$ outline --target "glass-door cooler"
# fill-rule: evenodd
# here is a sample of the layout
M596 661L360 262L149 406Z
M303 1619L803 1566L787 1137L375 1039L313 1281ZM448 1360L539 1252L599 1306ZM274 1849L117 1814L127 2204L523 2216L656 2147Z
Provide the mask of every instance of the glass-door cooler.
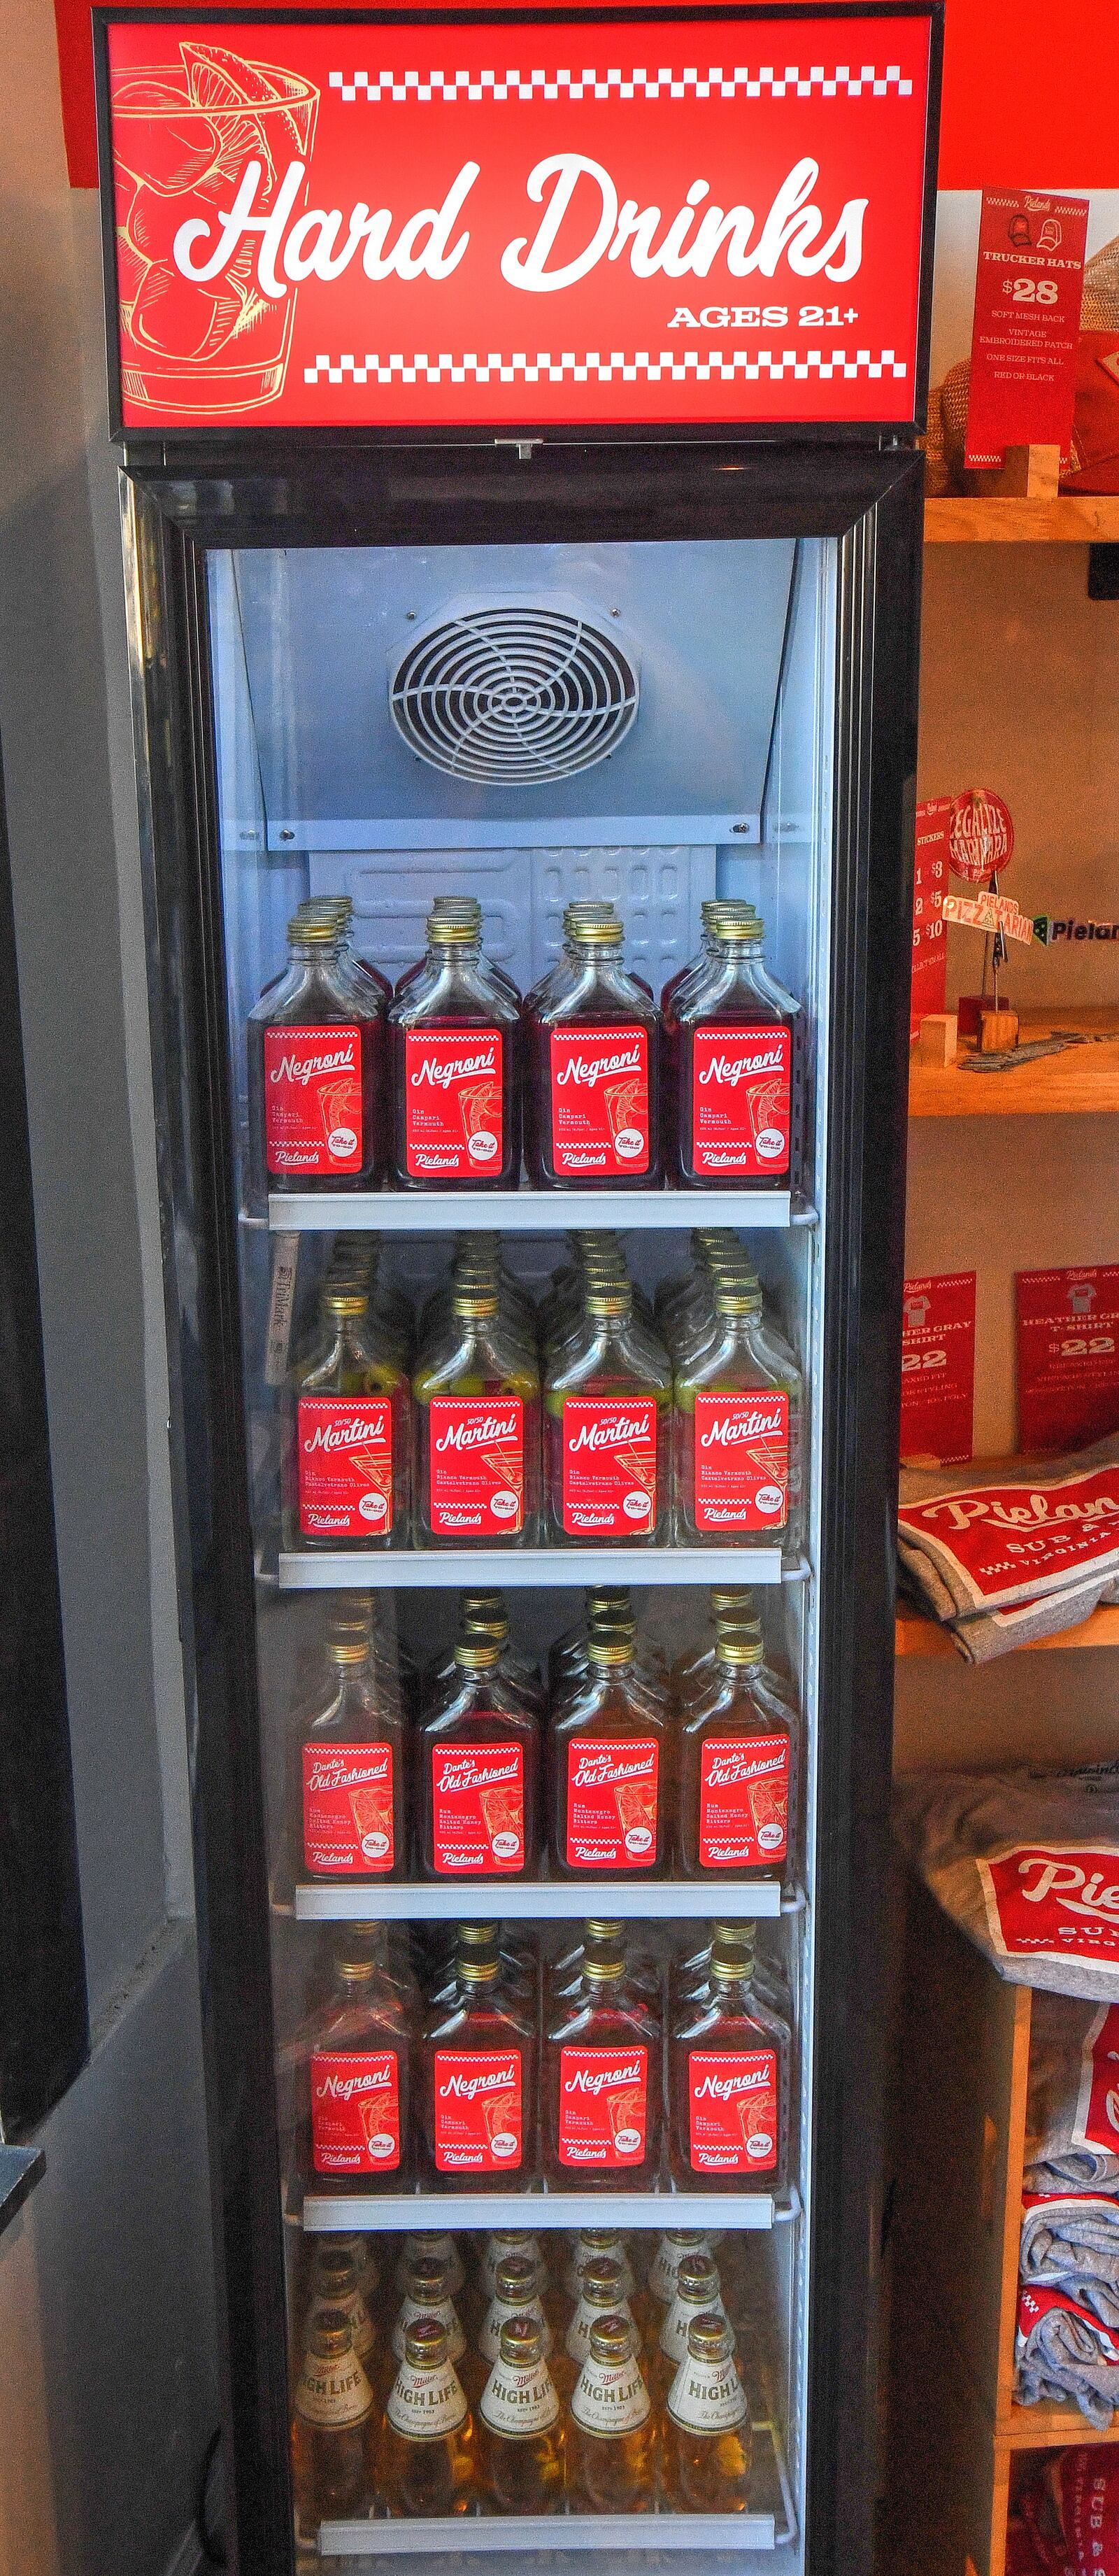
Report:
M226 2430L230 2563L249 2576L426 2555L589 2552L600 2571L639 2551L868 2565L874 2476L882 1997L921 486L919 419L937 20L921 8L762 13L183 19L109 11L97 21L111 354L144 852Z

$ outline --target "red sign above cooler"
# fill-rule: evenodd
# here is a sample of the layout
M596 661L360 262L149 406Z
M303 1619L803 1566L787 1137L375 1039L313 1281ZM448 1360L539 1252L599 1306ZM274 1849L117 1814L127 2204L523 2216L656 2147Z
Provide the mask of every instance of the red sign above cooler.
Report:
M930 36L927 15L804 15L473 23L133 18L100 26L103 183L112 188L120 427L134 430L350 427L447 432L462 427L907 423L915 418Z

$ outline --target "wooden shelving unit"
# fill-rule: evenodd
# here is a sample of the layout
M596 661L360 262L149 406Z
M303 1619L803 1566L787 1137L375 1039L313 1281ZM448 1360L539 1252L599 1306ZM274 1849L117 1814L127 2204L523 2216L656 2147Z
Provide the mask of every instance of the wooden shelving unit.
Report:
M1090 1035L1098 1042L987 1073L965 1071L962 1066L975 1051L972 1041L961 1040L956 1062L942 1067L911 1063L908 1111L911 1117L989 1116L1114 1113L1119 1110L1119 1010L1069 1008L1021 1014L1020 1042L1024 1044L1062 1029Z
M1097 1609L1086 1619L1054 1635L1030 1642L1016 1651L1066 1650L1119 1646L1119 1606L1105 1606ZM956 1656L956 1650L949 1632L915 1610L906 1609L898 1615L895 1630L895 1652L897 1658L943 1659Z
M929 499L925 506L925 540L926 544L1057 543L1119 543L1119 496L1070 495L1053 498L1007 497Z

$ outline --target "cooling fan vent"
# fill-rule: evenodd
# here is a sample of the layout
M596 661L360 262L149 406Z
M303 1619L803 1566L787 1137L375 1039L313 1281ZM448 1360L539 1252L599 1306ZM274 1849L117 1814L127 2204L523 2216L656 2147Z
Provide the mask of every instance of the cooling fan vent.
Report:
M470 608L432 625L408 647L390 679L390 712L400 736L419 758L451 776L496 786L525 786L567 779L605 759L627 735L638 709L638 676L616 639L575 611L527 603Z

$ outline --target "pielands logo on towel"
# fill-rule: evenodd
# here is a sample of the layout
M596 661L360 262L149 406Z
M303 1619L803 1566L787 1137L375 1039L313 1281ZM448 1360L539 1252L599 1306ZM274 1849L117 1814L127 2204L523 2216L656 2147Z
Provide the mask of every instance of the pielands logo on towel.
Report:
M1020 1845L997 1858L977 1860L992 1944L1001 1957L1036 1956L1054 1960L1068 1957L1119 1965L1119 1849Z

